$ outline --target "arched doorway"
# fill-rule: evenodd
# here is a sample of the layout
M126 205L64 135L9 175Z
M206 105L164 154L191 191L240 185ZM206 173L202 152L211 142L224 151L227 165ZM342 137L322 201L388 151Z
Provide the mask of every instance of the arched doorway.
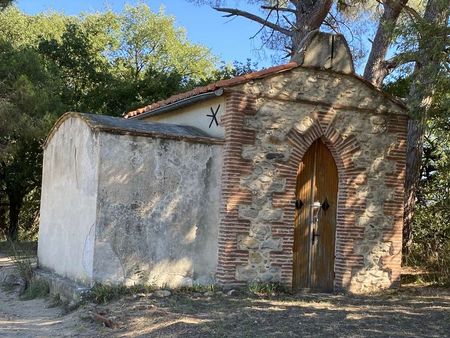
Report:
M322 291L332 291L334 279L334 266L336 223L337 208L338 174L336 164L331 153L322 141L318 139L311 146L304 155L299 167L297 176L294 233L293 262L293 290L308 289Z

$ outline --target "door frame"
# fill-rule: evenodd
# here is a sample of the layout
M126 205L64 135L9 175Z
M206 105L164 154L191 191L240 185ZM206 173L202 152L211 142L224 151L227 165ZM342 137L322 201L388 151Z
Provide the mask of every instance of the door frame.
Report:
M313 212L311 206L309 212L308 247L307 246L308 257L307 280L306 282L307 287L296 287L294 283L295 275L295 269L294 265L295 261L294 254L295 256L294 246L292 256L293 261L292 280L292 289L296 292L332 292L335 290L336 278L336 261L338 238L338 228L339 224L338 219L340 207L340 202L341 172L336 157L329 145L329 143L323 136L315 139L304 152L298 167L295 182L300 175L300 164L308 151L311 150L311 147L315 146L317 141L320 140L322 144L329 152L334 163L337 177L336 200L336 208L334 218L335 218L334 225L334 244L332 250L331 248L333 262L332 267L332 271L330 271L333 277L331 282L332 286L331 290L326 290L326 291L315 288L311 286L312 282L313 256L312 239L313 233L311 230L313 225L312 224ZM316 172L317 158L315 153L313 164L314 179L311 183L312 186L316 179ZM297 219L299 210L295 206L295 219ZM297 201L297 185L296 183L295 198ZM311 188L311 197L314 193ZM294 240L293 247L296 241ZM294 226L296 222L294 219Z

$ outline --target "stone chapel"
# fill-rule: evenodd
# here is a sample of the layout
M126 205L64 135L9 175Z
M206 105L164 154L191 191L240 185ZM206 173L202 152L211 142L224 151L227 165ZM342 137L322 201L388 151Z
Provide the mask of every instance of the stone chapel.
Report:
M56 122L45 144L41 212L38 253L40 267L88 286L96 282L119 284L153 284L172 288L197 284L215 284L232 287L243 286L250 282L278 282L294 290L369 292L398 285L401 267L404 180L408 112L403 103L374 87L356 75L348 46L342 36L313 32L306 38L296 59L289 63L194 89L128 113L122 118L80 113L67 113Z

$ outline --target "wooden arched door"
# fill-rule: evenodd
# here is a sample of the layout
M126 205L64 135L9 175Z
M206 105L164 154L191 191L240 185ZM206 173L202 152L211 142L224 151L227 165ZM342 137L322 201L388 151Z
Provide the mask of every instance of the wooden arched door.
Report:
M297 176L296 201L295 205L296 211L294 230L293 265L293 290L308 289L322 291L333 291L336 220L337 208L338 174L336 165L331 153L320 139L312 144L302 159Z

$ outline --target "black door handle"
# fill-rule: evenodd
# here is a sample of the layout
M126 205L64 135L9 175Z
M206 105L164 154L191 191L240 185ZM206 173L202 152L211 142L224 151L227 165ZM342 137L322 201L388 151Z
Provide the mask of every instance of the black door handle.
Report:
M296 199L295 202L295 207L298 211L299 210L303 207L304 204L301 199Z
M324 211L328 211L327 210L330 206L326 197L323 203L322 203L321 207Z

